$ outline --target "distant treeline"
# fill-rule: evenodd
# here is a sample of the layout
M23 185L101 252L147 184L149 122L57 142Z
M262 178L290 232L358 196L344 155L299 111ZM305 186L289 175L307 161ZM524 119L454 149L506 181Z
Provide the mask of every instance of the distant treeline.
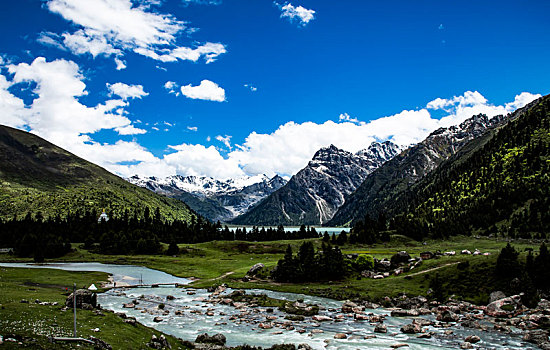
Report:
M15 218L5 221L0 220L0 247L13 247L16 255L22 257L34 257L38 260L62 256L71 250L70 242L83 243L84 248L103 254L153 254L162 253L161 243L196 243L219 240L268 241L319 238L315 228L303 226L297 231L286 231L282 225L275 228L238 228L233 231L219 223L212 223L199 217L189 222L176 220L170 221L164 220L158 208L153 212L146 206L143 216L127 211L120 217L112 217L107 221L98 222L100 213L96 211L78 212L72 213L63 218L59 216L52 218L45 218L38 212L34 217L30 213L21 219Z

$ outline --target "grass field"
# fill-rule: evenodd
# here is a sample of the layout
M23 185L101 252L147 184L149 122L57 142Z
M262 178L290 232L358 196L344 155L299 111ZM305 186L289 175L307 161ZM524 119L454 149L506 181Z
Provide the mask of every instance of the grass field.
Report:
M70 272L58 270L46 269L0 268L0 333L4 338L2 349L18 348L53 349L74 349L76 344L49 343L48 336L73 336L73 310L61 311L65 301L67 292L66 288L72 289L73 282L80 286L87 286L93 283L98 285L107 280L108 274L99 272ZM112 345L114 349L146 349L145 344L150 341L153 334L158 336L162 333L141 325L134 326L124 323L121 318L108 311L104 311L104 316L97 316L91 311L77 309L77 336L85 338L94 336ZM168 340L171 344L173 349L184 349L177 339L167 336ZM35 304L35 299L48 302L59 302L57 306ZM25 339L23 345L5 341L6 338ZM78 347L84 349L93 347L82 344ZM22 299L26 300L30 303L21 303ZM99 328L99 332L93 332L95 328Z
M432 240L424 242L417 242L401 236L393 236L391 242L369 246L342 246L343 253L359 253L370 254L379 259L389 257L399 251L404 250L415 256L424 251L457 251L456 256L424 261L418 268L409 273L380 280L350 278L340 281L325 283L295 284L281 284L265 281L242 282L241 279L253 265L260 262L272 268L282 256L289 243L296 253L302 241L246 242L235 241L227 242L218 241L196 244L184 244L179 246L184 252L176 257L161 255L136 256L98 255L81 249L74 245L75 251L56 261L92 261L109 263L142 265L182 277L193 277L199 279L191 285L200 288L225 283L234 288L260 288L325 296L341 299L360 297L376 301L386 296L392 297L402 293L410 295L426 294L430 280L436 273L440 275L449 294L456 294L468 300L483 304L494 286L492 275L492 270L499 252L506 242L489 239L460 236L444 240ZM474 250L478 249L483 252L490 252L490 256L459 255L462 249ZM524 257L526 248L538 249L538 245L521 243L515 243L515 247ZM458 262L469 262L468 268L459 269ZM316 248L321 247L321 240L313 239ZM0 260L7 261L13 258L0 255Z

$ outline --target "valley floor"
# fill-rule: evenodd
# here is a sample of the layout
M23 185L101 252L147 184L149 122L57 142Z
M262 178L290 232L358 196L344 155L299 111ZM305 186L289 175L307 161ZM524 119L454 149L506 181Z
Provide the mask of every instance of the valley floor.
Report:
M73 245L74 251L55 261L64 262L95 262L140 265L166 272L176 276L196 279L191 286L202 288L225 283L234 288L257 288L329 297L340 300L358 298L379 301L386 296L394 297L402 293L409 295L426 295L430 280L436 273L441 276L448 295L455 294L465 300L480 304L485 304L494 287L492 277L492 273L498 254L507 242L502 240L461 236L448 239L419 242L395 235L389 243L368 246L346 245L340 248L346 254L357 253L373 255L376 259L389 258L398 251L406 251L414 257L425 251L455 251L456 255L427 260L411 272L379 280L355 277L326 283L304 283L298 284L276 283L266 280L252 280L244 283L242 279L254 264L263 263L269 268L274 267L283 256L286 247L290 244L296 253L303 240L260 242L218 241L196 244L179 244L182 253L177 256L155 255L103 255L91 253L80 248L78 244ZM527 248L538 249L539 243L513 242L516 249L521 252L520 259L525 258ZM460 255L464 249L472 251L476 249L491 254L487 256ZM18 259L6 254L0 254L0 261L32 261L29 259ZM321 240L313 239L314 245L319 249ZM460 266L459 262L468 262L468 266Z

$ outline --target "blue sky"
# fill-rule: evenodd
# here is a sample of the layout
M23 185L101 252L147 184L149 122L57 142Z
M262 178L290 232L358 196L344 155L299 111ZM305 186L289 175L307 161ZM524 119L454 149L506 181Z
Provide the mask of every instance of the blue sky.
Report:
M332 144L353 152L367 147L371 141L388 139L404 145L420 141L437 127L453 125L478 112L494 115L509 112L550 89L550 22L547 18L550 8L549 1L445 1L352 1L294 0L290 2L209 0L21 0L4 3L0 16L1 36L0 123L31 131L120 175L206 175L221 178L265 174L291 175L305 165L318 148Z

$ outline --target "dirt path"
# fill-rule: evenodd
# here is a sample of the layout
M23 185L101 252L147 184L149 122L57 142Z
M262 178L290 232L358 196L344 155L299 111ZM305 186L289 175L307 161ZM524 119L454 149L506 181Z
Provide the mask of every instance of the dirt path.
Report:
M225 273L215 278L210 279L210 281L218 280L226 277L230 275L235 273L235 271L232 271Z
M411 276L411 277L414 276L420 275L422 274L431 272L442 268L458 264L461 262L451 262L453 263L449 263L436 267L421 271L410 274L404 276L402 277Z

